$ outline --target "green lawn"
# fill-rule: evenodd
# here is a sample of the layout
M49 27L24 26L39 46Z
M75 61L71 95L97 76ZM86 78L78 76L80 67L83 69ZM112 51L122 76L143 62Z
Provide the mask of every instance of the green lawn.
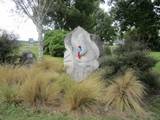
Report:
M154 96L148 99L150 99L150 103L149 101L150 104L148 106L153 113L154 113L155 119L156 120L160 120L160 95L156 96ZM154 70L159 73L160 73L160 52L151 52L150 56L154 58L158 61L154 68L152 69Z
M33 53L37 56L35 57L38 57L39 45L37 42L33 43L33 45L31 45L27 42L20 42L20 54L24 52L28 52L28 51Z
M38 111L37 112L33 112L33 111L28 109L28 110L22 107L17 107L14 105L1 104L0 107L0 120L71 120L71 118L66 115L59 114L58 116L58 114L54 115L49 114L44 112L45 113L42 113Z
M103 118L97 117L84 117L78 118L78 117L76 118L72 116L72 117L70 116L66 113L61 114L55 113L57 114L50 113L43 111L43 112L39 110L35 111L32 110L28 108L28 109L25 108L21 106L10 105L4 104L0 104L0 120L121 120L121 119L113 117L107 117Z
M157 60L158 62L153 69L158 72L160 73L160 52L151 52L150 56L151 56Z
M133 115L132 117L128 117L123 119L119 117L114 116L114 113L111 117L111 115L105 117L97 116L98 117L93 116L87 117L88 116L83 116L75 117L77 116L72 116L66 113L55 113L51 112L49 113L43 110L36 110L36 111L30 108L29 108L22 106L18 106L11 104L4 103L0 103L0 120L142 120ZM150 98L149 97L150 101L146 108L153 112L152 115L153 117L150 119L142 119L145 120L160 120L160 96L155 96L157 97Z

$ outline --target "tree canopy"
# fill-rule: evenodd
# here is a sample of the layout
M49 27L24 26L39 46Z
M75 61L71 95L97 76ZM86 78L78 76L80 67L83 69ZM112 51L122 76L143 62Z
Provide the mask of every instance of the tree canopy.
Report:
M116 29L113 25L112 27L113 21L111 17L112 16L107 15L109 14L105 12L101 9L99 9L95 14L96 19L95 32L96 34L100 36L103 41L107 41L111 43L112 43L115 38L116 34Z
M54 23L54 27L57 29L58 28L62 29L61 28L68 30L74 29L75 27L80 26L89 31L89 32L93 30L93 27L96 21L95 22L94 12L96 12L99 7L100 0L56 0L56 1L53 5L47 15L49 16L47 20L46 18L46 23L51 22L49 23Z
M74 29L75 27L80 26L82 27L89 32L95 34L99 35L103 40L109 41L113 40L113 36L115 35L115 31L112 25L112 21L111 16L110 16L105 12L101 9L99 7L100 3L104 3L104 1L102 0L56 0L56 1L51 8L48 13L46 18L44 22L45 25L51 26L53 25L55 29L64 29L69 31Z
M151 0L112 0L112 8L111 13L115 21L118 22L120 29L121 32L136 29L137 33L138 34L135 34L139 36L139 40L147 42L149 47L155 50L160 49L160 39L158 35L159 34L160 22L158 10L159 8L155 6L159 6L160 4L158 1L158 0L153 1Z

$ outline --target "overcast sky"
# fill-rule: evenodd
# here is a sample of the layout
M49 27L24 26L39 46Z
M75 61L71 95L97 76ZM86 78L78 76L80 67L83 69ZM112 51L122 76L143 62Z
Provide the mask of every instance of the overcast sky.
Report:
M12 9L15 9L15 6L13 2L10 1L12 0L4 0L2 3L1 0L0 1L0 29L4 29L10 32L12 32L18 35L20 40L28 40L30 38L34 38L32 39L37 40L37 35L38 37L37 33L36 28L32 21L25 16L20 16L17 14L13 12L12 13ZM107 4L101 4L100 7L106 11L108 11L109 8L108 8Z

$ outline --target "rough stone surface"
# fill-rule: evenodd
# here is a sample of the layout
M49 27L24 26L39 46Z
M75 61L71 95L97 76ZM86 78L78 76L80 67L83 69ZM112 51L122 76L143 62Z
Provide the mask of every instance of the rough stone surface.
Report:
M99 67L99 64L98 59L100 55L100 52L98 47L96 44L91 38L90 34L82 28L80 27L76 27L72 32L67 35L64 41L65 42L65 46L66 50L64 54L64 66L65 64L66 72L75 80L83 80L91 73Z
M33 53L31 52L26 52L22 53L22 55L20 57L20 64L26 65L33 64L35 60L35 57Z

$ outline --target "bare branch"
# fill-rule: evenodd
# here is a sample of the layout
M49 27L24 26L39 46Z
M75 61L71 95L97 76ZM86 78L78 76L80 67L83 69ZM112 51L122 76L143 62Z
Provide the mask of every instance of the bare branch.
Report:
M50 7L51 7L54 0L12 0L16 5L19 8L32 20L35 25L37 29L38 34L38 38L40 45L40 53L39 51L40 59L43 55L43 34L42 36L43 32L43 27L42 25L44 18L46 15Z
M24 3L23 3L18 0L13 0L13 1L16 5L16 6L20 7L25 14L31 19L33 19L33 17L27 8Z
M53 5L53 2L54 2L53 0L50 0L50 3L48 3L48 7L46 5L47 5L47 2L46 2L46 5L45 5L46 7L44 9L46 8L46 10L44 12L42 19L44 20L44 18L46 15L51 6ZM47 0L44 0L47 1ZM47 7L47 8L46 7Z

